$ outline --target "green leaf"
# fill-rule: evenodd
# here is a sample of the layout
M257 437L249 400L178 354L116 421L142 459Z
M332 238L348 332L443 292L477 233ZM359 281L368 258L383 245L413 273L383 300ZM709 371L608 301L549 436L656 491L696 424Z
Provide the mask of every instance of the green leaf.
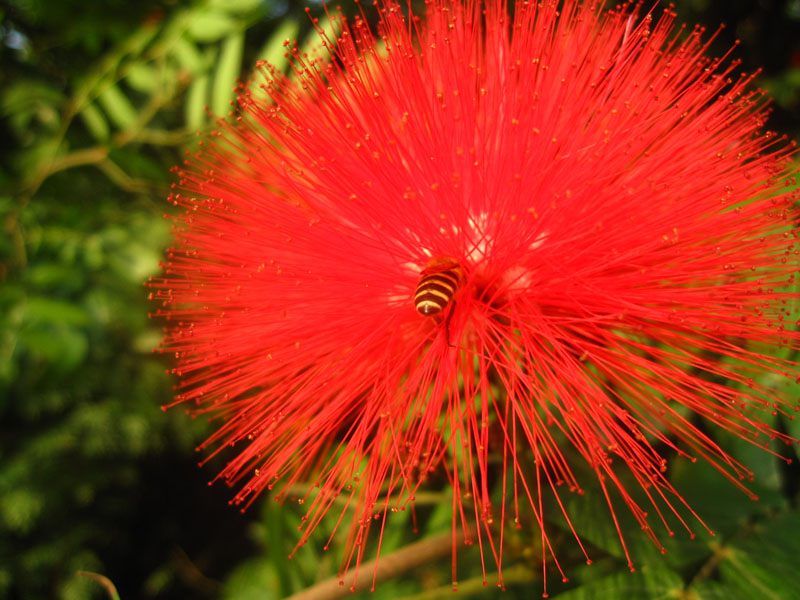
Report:
M324 44L335 43L338 35L340 26L338 22L328 17L319 20L317 28L312 30L306 37L301 45L300 52L301 57L305 54L311 57L315 56L328 57L328 51ZM319 34L317 29L322 29L324 37Z
M201 42L215 42L242 29L242 25L239 20L233 18L224 12L199 10L196 14L193 15L188 28L188 34L195 40Z
M45 507L45 500L44 496L29 489L17 488L6 493L0 497L0 518L3 524L8 530L18 533L25 533L31 530L39 516Z
M31 286L32 290L41 291L57 290L62 293L78 291L85 284L86 274L80 265L70 265L59 262L42 261L30 265L24 274L24 281Z
M26 348L38 358L46 361L60 372L65 373L73 370L82 363L88 352L88 340L84 333L76 329L63 326L56 326L48 328L27 329L20 332L18 338L22 346Z
M267 558L257 558L241 563L228 578L225 583L221 597L224 600L276 600L282 597L278 578L275 567Z
M208 105L208 100L210 85L210 78L207 74L195 79L190 86L187 95L187 100L184 108L186 124L186 128L190 130L204 129L207 119L206 109Z
M725 583L709 580L705 580L689 588L689 595L685 597L694 600L751 600L751 597L743 594L739 589Z
M288 63L288 59L285 55L288 49L283 45L287 40L291 41L295 40L299 29L299 23L297 19L290 18L284 20L278 28L273 33L268 40L263 46L257 55L259 60L263 60L272 65L277 69L281 71L285 70Z
M69 325L82 326L89 323L89 319L88 315L84 309L72 303L40 296L35 296L27 299L25 306L25 321L28 323L54 323L64 325Z
M211 107L214 114L221 116L225 115L231 110L230 103L234 95L234 89L235 81L240 73L244 42L244 32L239 32L228 37L223 43L214 78Z
M208 63L195 45L184 37L176 39L172 48L172 52L179 66L183 69L194 75L206 72L208 69Z
M765 448L759 445L755 445L727 430L717 430L713 436L729 454L753 472L754 482L757 486L759 495L766 489L776 492L780 491L783 483L779 459ZM765 433L759 436L762 443L767 444L772 451L778 454L787 454L784 444L775 441L771 441ZM772 428L777 427L777 417L767 414L760 418L767 425Z
M159 267L160 254L157 250L129 239L124 246L115 249L114 253L109 258L109 266L119 277L123 278L132 284L139 284L149 275L158 271Z
M175 578L175 574L167 565L151 573L142 586L147 597L153 598L166 596L165 590L172 584Z
M618 494L612 493L616 518L631 560L636 567L647 565L655 567L665 563L671 566L679 567L697 560L709 553L708 545L702 537L692 539L690 534L680 524L668 508L659 505L674 534L670 536L652 506L632 484L628 491L649 515L648 520L659 542L665 550L664 554L642 530L640 525ZM595 483L584 485L584 494L562 494L563 501L572 526L582 541L603 550L624 563L628 561L606 499ZM551 506L547 513L562 529L572 535L571 530L557 506ZM695 531L703 529L689 517L688 525ZM597 553L588 548L590 559L596 560ZM673 504L678 506L679 502L672 498ZM687 518L685 510L680 513Z
M786 502L780 493L758 486L758 482L745 482L747 487L759 495L759 500L754 501L710 465L701 461L693 464L682 460L676 460L671 467L673 473L671 480L686 501L712 530L719 534L726 536L737 531L754 516L765 514L776 507L784 507Z
M243 14L255 12L262 7L264 3L263 0L208 0L207 6L212 9L218 9L230 13L236 13Z
M797 403L800 402L800 381L793 379L782 377L776 382L776 386L779 390L781 397L795 407L794 411L789 410L789 416L782 415L781 420L785 426L786 432L796 440L800 440L800 410ZM800 457L800 443L793 444L794 452L799 459Z
M16 154L12 157L16 167L22 172L23 185L27 185L30 183L29 178L35 180L41 170L46 170L48 165L52 164L54 158L64 155L64 147L61 140L57 136L47 137L39 136L35 144L23 150L18 150Z
M42 361L62 373L69 372L82 363L88 352L88 340L86 334L82 329L90 324L91 320L84 308L69 302L43 297L33 296L20 305L21 317L18 327L12 334L19 343L19 351L27 352L37 360Z
M145 353L149 353L156 349L163 339L163 336L158 330L151 329L139 334L132 340L131 345L132 349L138 352Z
M98 95L98 100L102 105L112 122L121 129L127 129L132 127L137 121L137 111L130 102L117 85L113 84L108 86Z
M60 124L61 118L60 106L64 103L64 96L62 92L49 83L27 80L22 80L13 83L9 83L3 91L0 101L0 110L9 123L16 136L27 143L33 139L32 129L34 124L40 124L50 131L55 131Z
M620 600L624 599L647 600L672 599L680 597L683 587L683 580L678 574L666 569L643 568L633 573L622 572L590 581L578 587L557 595L557 600Z
M153 92L157 88L159 77L157 69L151 64L140 61L134 61L128 65L126 79L131 88L137 91L148 94Z
M106 141L110 134L110 129L107 120L101 111L93 104L87 104L79 113L83 121L93 138L99 141Z
M787 433L796 440L800 440L800 414L796 413L791 418L783 417ZM800 442L793 444L794 451L798 459L800 459Z
M756 531L745 540L734 544L726 549L725 559L720 565L720 574L723 580L742 592L745 597L769 600L783 600L791 598L800 598L800 579L797 575L797 558L800 554L800 513L794 511L784 513L777 518L756 526Z

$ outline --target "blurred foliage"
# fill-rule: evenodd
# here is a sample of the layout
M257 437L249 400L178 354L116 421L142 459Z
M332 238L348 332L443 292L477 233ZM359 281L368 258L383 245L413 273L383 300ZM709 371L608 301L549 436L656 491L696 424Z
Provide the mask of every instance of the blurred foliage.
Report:
M289 560L302 510L263 500L243 516L226 505L231 490L206 485L218 465L197 469L193 447L207 432L207 425L187 419L179 408L164 414L158 407L171 401L172 386L164 359L149 352L161 338L158 324L147 320L149 307L141 281L158 272L158 260L170 237L163 213L171 168L190 145L195 132L212 124L208 113L227 114L235 83L259 57L285 68L284 39L315 40L302 6L282 0L142 0L11 0L0 4L0 134L8 142L0 152L0 430L0 597L82 599L108 597L102 586L78 570L108 575L124 598L281 598L337 571L337 550L321 552L322 540L301 549ZM675 464L675 482L718 535L667 537L665 558L637 532L632 517L619 510L638 569L633 575L598 490L572 500L573 525L586 542L595 564L588 568L572 549L568 525L554 517L553 526L563 530L565 565L572 580L551 585L551 594L560 598L799 598L800 589L793 566L800 551L797 469L746 446L734 449L756 469L762 502L751 502L699 465ZM717 55L725 52L738 37L745 70L765 67L760 81L775 96L773 127L797 136L800 119L800 1L768 2L685 0L677 3L682 20L710 24L728 21L714 43ZM460 553L460 597L528 597L541 587L538 542L532 526L507 536L506 593L483 585L478 552ZM417 508L417 536L406 513L391 516L382 547L383 556L419 537L441 534L449 529L451 510L444 484ZM415 570L409 578L381 584L369 598L452 598L448 558ZM798 436L798 422L782 424ZM331 528L338 514L326 517Z

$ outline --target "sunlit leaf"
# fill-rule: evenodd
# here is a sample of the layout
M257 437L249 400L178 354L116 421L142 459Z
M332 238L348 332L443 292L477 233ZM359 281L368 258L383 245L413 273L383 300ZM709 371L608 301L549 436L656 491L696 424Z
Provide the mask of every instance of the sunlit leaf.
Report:
M295 41L299 28L299 23L296 19L288 18L283 20L263 46L257 55L259 60L263 60L272 65L277 69L281 71L285 70L288 63L287 53L287 49L284 45L286 41Z
M121 129L126 129L131 127L137 122L137 112L132 104L117 85L109 85L98 95L98 100L113 123Z
M241 65L244 42L244 34L240 32L228 37L223 43L216 69L212 91L212 110L214 114L221 116L227 114L230 110L230 104L234 96L235 79L239 76Z
M108 139L110 133L110 129L107 120L101 111L93 104L87 104L79 113L84 123L91 134L97 141L104 141Z
M192 130L198 130L204 128L207 118L206 108L209 102L210 78L207 74L195 79L189 87L186 102L184 108L185 119L187 129Z
M189 26L188 31L189 35L198 42L215 42L241 29L242 25L237 19L233 18L224 12L201 11L194 14Z
M176 39L172 48L172 52L180 67L192 74L197 75L207 70L208 64L199 50L192 42L184 37Z
M329 49L326 49L328 45L335 43L339 32L339 22L328 17L319 20L316 28L310 31L300 46L300 56L308 55L310 57L316 56L322 58L329 56Z
M253 12L263 7L265 3L263 0L208 0L207 6L212 9L221 10L230 13L238 13L240 14Z
M157 88L159 77L157 69L151 64L139 61L135 61L128 65L126 80L132 89L145 93L150 93Z

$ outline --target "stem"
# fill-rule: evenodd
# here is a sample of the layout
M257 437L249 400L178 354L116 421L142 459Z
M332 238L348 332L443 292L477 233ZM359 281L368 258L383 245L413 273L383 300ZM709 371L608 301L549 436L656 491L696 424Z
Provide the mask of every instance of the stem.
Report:
M440 491L429 492L421 491L416 491L414 495L414 506L437 506L448 499L448 495ZM314 490L314 486L306 483L294 483L287 487L288 495L304 496L309 492ZM349 504L348 498L337 498L332 501L335 504L345 506ZM381 490L381 494L385 496L386 490L386 485Z
M351 596L353 592L364 591L372 588L374 584L396 577L416 567L426 564L450 554L455 546L462 544L466 538L462 530L453 535L449 533L425 539L405 547L379 559L370 561L348 571L342 575L337 575L291 596L286 600L335 600ZM354 580L357 569L360 573L359 581L351 586L343 585L344 580ZM372 573L374 577L365 578L364 573Z
M102 146L96 146L88 148L74 151L66 155L54 157L44 165L39 168L28 181L24 182L22 187L28 190L26 199L34 195L41 185L43 181L53 174L59 171L79 166L94 164L105 159L108 155L109 149Z
M721 562L730 556L728 549L722 544L712 544L712 553L708 560L704 563L692 579L687 588L689 588L705 580L709 579L718 568Z
M503 571L503 586L525 584L537 581L537 575L528 565L516 565ZM485 595L491 587L482 575L460 582L458 586L458 600L466 596ZM440 600L446 598L450 599L454 598L452 584L425 591L411 596L405 596L403 600ZM496 586L505 591L505 587Z
M105 576L97 573L79 570L75 573L80 576L86 577L95 581L104 587L109 597L113 600L120 600L120 597L116 588L111 580Z

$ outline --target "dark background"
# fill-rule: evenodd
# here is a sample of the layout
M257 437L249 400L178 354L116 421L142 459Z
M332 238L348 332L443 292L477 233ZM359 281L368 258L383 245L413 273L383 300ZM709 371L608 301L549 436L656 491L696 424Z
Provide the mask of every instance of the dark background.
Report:
M159 272L158 260L169 239L165 198L172 180L169 169L193 143L193 133L211 124L204 107L226 113L234 78L244 75L259 56L280 62L283 38L307 39L310 27L302 5L283 1L18 0L0 3L0 252L0 598L106 598L102 586L75 573L80 569L100 573L112 579L123 598L283 598L334 572L338 562L321 551L323 535L288 562L301 512L264 499L244 515L227 504L233 492L222 485L206 485L221 465L214 462L200 469L193 448L208 432L208 424L187 418L182 408L161 412L173 393L168 358L150 352L160 339L159 324L149 320L144 279ZM618 597L655 598L679 589L701 598L798 598L793 566L798 555L797 469L727 440L756 469L762 501L749 503L731 486L701 471L675 470L689 499L715 521L722 535L673 546L667 560L653 559L634 575L628 573L603 509L594 523L582 507L588 543L600 560L588 570L565 538L563 553L573 581L553 587L554 596L569 598ZM740 38L735 54L747 72L763 69L757 81L775 98L769 128L800 137L800 1L676 1L680 22L705 24L709 32L726 23L713 43L713 54L723 54ZM450 598L449 558L411 573L402 583L383 584L371 598ZM504 598L538 596L541 586L533 542L522 538L510 541L505 565L517 568ZM422 506L422 535L447 531L450 503L444 490L439 497L445 508ZM461 597L498 593L481 585L477 559L466 556ZM416 538L409 531L388 544L399 547ZM321 4L310 4L315 15L321 15ZM777 425L799 433L789 421Z

